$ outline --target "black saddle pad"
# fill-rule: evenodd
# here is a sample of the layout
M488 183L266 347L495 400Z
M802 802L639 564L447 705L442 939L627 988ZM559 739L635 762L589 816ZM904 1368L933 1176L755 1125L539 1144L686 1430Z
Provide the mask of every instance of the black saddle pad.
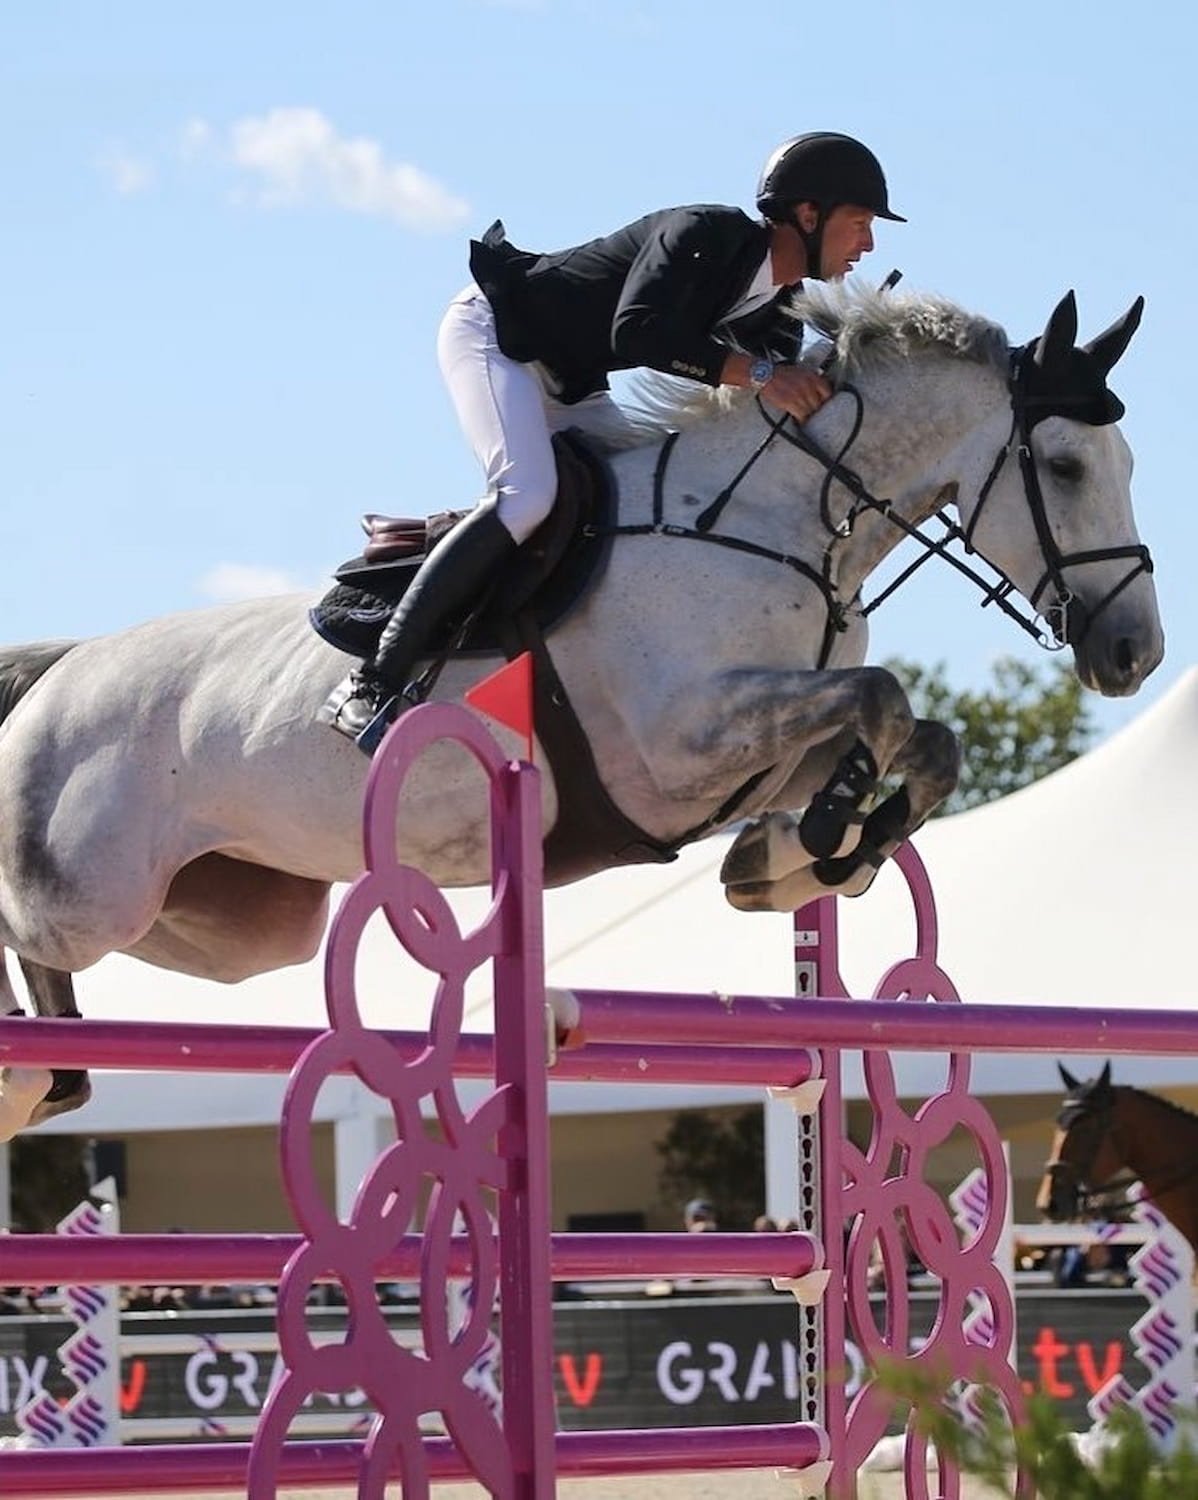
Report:
M598 575L607 554L613 503L613 486L608 468L576 432L553 437L558 470L558 493L553 512L531 538L519 548L458 648L464 654L487 654L502 650L505 623L521 610L531 610L544 632L560 619ZM336 569L334 585L308 616L318 634L337 649L365 660L374 654L380 633L427 555L373 563L358 555ZM429 643L430 651L445 650L460 631L460 621L449 622L442 638Z

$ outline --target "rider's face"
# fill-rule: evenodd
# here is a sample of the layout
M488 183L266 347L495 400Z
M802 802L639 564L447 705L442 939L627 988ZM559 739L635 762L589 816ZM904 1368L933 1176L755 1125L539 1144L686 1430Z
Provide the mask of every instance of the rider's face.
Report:
M874 214L867 209L849 204L842 204L833 209L825 222L822 239L821 268L824 279L836 279L848 274L859 259L874 249L872 229Z
M842 203L831 210L824 223L821 252L821 274L824 279L838 279L847 274L861 257L874 249L872 230L875 214L866 208ZM803 202L796 209L797 224L808 234L815 230L819 217L817 205Z

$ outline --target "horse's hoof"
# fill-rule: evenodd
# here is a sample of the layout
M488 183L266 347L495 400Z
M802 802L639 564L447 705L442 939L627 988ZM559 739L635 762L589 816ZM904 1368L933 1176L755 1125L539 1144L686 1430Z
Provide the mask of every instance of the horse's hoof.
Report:
M10 1141L32 1122L35 1112L53 1086L53 1075L49 1069L17 1067L0 1069L0 1144Z
M57 1074L52 1076L52 1092L34 1106L30 1123L36 1126L54 1117L80 1108L90 1100L92 1093L91 1079L88 1073L82 1070L59 1070ZM66 1080L70 1080L71 1086L68 1092L54 1093L55 1082L61 1087Z
M740 832L725 856L720 869L720 880L727 886L772 882L786 877L797 868L811 864L812 858L799 841L797 820L787 812L775 812L763 816Z
M725 885L725 898L734 909L744 912L774 912L791 909L775 904L775 894L779 886L785 882L777 881L744 881Z

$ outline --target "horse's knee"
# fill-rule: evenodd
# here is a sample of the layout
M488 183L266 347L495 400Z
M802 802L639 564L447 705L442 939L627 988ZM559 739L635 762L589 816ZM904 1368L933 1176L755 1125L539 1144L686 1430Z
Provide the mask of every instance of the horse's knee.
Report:
M882 667L862 667L854 674L858 699L857 715L863 736L874 749L884 770L889 757L910 737L916 721L905 691L893 673Z
M959 738L948 726L932 720L919 720L913 733L894 763L894 770L904 775L910 791L915 826L954 791L959 782L962 754Z

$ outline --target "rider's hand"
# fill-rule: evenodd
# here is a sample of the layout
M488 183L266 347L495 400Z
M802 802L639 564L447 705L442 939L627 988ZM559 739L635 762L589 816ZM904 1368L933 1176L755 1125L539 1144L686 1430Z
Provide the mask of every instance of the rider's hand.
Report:
M776 366L772 378L761 388L760 395L764 401L787 412L799 422L806 421L835 394L827 380L816 371L802 365L782 364Z

